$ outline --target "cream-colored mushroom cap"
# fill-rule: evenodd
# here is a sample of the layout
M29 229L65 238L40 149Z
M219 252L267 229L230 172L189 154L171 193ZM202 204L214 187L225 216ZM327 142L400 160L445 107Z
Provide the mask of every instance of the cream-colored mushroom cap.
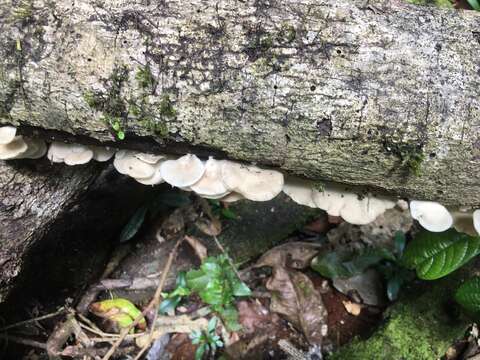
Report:
M109 147L95 146L89 146L89 147L93 152L93 159L100 162L105 162L111 159L115 153L115 149Z
M313 200L313 184L309 181L291 177L285 179L283 187L283 192L287 195L294 201L299 204L313 208L317 207Z
M345 197L348 196L349 200L353 200L357 195L353 193L348 192L339 186L333 185L325 185L324 191L320 191L315 189L313 191L313 200L317 207L325 211L332 216L341 216L340 213L345 204Z
M478 209L473 212L473 222L474 228L479 236L480 234L480 209Z
M0 127L0 145L4 145L9 143L13 141L16 135L16 128L12 126L2 126L4 127Z
M93 152L88 146L79 144L70 144L70 153L65 156L64 161L65 164L71 166L76 165L80 165L88 163L89 161L93 159Z
M410 202L410 211L412 218L416 219L420 224L424 228L432 232L441 232L445 231L450 228L453 224L453 219L451 215L447 209L442 205L436 202L428 201L418 201L414 200Z
M47 150L47 146L45 142L41 139L37 139L24 137L24 140L28 147L26 151L20 155L19 154L19 158L30 159L37 159L42 157L46 154Z
M201 179L205 171L205 167L202 161L196 156L192 154L187 154L175 160L167 160L161 164L160 169L161 174L166 182L173 186L184 188L191 186Z
M47 158L51 161L55 163L62 163L67 155L70 154L71 148L71 144L60 142L55 142L55 141L50 144L47 154Z
M477 233L474 227L473 220L473 215L471 211L454 210L450 212L453 218L453 226L457 231L465 233L472 236L476 236Z
M0 160L4 160L15 159L26 151L27 151L28 147L22 135L14 137L13 141L6 144L0 144Z
M340 215L346 222L357 225L364 225L374 221L378 216L382 214L387 210L392 208L395 206L395 202L389 199L383 198L378 198L371 195L367 195L360 199L358 196L346 196L344 200L346 205L340 210Z
M267 201L272 199L281 192L284 184L283 174L277 171L261 169L255 166L247 166L242 164L229 161L222 161L221 168L222 181L228 190L234 191L242 195L246 198L253 201Z
M162 162L161 159L158 163L151 165L154 169L154 171L153 175L147 178L143 179L136 179L136 181L144 185L157 185L164 182L164 180L162 176L160 168Z
M146 153L136 153L134 156L138 159L148 164L157 164L160 160L165 159L168 157L165 155L158 155Z
M205 164L205 171L203 175L199 181L190 186L190 189L195 192L199 195L208 198L218 199L223 197L230 193L230 190L226 188L224 184L221 179L221 167L222 161L215 160L213 157L209 157Z
M231 192L231 193L219 199L220 201L228 203L232 203L240 200L245 199L242 195L235 192Z
M136 179L145 179L149 178L154 175L155 169L153 166L142 161L135 157L136 152L131 151L127 150L119 150L115 155L114 161L113 163L116 170L122 174L130 176Z

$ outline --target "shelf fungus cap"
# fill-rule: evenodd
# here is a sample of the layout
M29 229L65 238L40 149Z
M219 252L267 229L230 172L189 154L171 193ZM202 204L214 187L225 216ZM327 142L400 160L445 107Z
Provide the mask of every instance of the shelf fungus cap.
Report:
M356 195L352 193L349 193L342 189L338 186L332 185L325 185L325 187L322 191L314 189L313 192L313 200L316 206L321 209L325 211L332 216L341 216L340 213L345 204L345 196L348 195L353 198Z
M70 154L70 152L71 144L60 142L55 142L55 141L50 144L47 154L47 158L51 161L55 163L63 163L66 156Z
M69 144L70 152L65 156L64 161L65 164L71 166L76 165L80 165L85 164L92 160L94 155L93 151L87 146L79 144Z
M144 162L135 157L135 152L127 150L119 150L115 155L114 161L113 163L116 170L122 174L130 176L134 178L138 181L140 179L146 179L151 177L154 175L155 169L152 165Z
M150 165L154 167L154 171L153 175L147 178L143 179L136 179L136 181L144 185L149 185L154 186L152 185L157 185L164 182L163 176L162 176L160 168L162 161L160 161L156 164L152 165Z
M89 146L89 147L93 152L93 159L99 162L105 162L111 159L115 153L115 149L109 147L95 146Z
M428 201L420 201L414 200L410 202L410 212L412 217L419 222L422 227L429 231L434 232L441 232L445 231L450 228L453 224L453 218L449 211L442 205L436 202Z
M283 187L283 192L291 198L295 202L301 205L307 206L313 208L317 207L313 199L313 184L309 181L296 178L289 178L285 179Z
M13 141L16 135L16 128L12 126L2 126L4 127L0 127L0 145L4 145L9 143Z
M267 201L272 199L282 191L284 183L283 173L273 170L267 170L259 168L255 166L248 166L238 163L224 160L221 165L221 169L222 181L228 190L234 191L242 195L246 198L253 201Z
M45 142L41 139L37 139L24 137L24 140L27 145L27 150L19 156L19 158L26 159L37 159L42 157L46 154L47 150L47 146Z
M190 186L190 189L199 195L203 197L216 199L221 198L225 196L231 192L223 183L221 177L221 167L222 161L216 160L212 157L209 157L205 164L205 171L203 175L199 181Z
M227 203L231 203L244 199L244 197L240 194L235 192L231 192L231 193L219 199L221 201Z
M136 153L134 156L138 159L148 164L153 164L151 165L157 164L160 160L165 159L168 157L165 155L158 155L146 153Z
M480 209L478 209L473 212L473 222L474 228L479 236L480 234Z
M167 160L162 163L160 167L160 171L163 178L168 184L181 188L186 188L198 182L205 173L205 167L202 161L196 156L192 154L187 154L175 160Z
M340 215L346 222L357 225L364 225L374 221L378 216L382 214L387 210L392 208L395 206L395 202L390 199L379 197L375 197L370 195L366 196L361 199L355 195L354 199L351 196L345 197L345 205L340 211Z
M21 135L14 137L13 141L6 144L0 144L0 160L5 160L14 159L18 158L22 154L28 150L28 146Z

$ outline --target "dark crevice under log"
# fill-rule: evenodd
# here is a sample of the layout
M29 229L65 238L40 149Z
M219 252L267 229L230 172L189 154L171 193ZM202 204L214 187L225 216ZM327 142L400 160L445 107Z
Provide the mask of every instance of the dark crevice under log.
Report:
M3 1L0 5L0 123L58 131L76 141L112 142L117 124L126 134L126 141L116 141L117 147L131 147L154 151L192 152L273 166L298 176L364 186L409 198L438 200L446 204L480 205L480 41L480 16L472 11L458 11L412 6L397 0L369 1L305 0L189 1L175 0L169 1L117 0L93 1L37 0L33 1Z

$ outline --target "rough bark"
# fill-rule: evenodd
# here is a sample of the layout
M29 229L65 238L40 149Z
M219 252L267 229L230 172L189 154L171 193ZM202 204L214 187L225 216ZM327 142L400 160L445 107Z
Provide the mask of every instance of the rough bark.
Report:
M474 12L461 12L408 5L398 1L276 0L201 0L183 1L113 0L99 1L75 0L3 0L0 9L0 122L25 126L25 131L44 129L62 131L54 136L72 135L85 140L112 141L116 128L122 127L128 137L116 146L175 152L191 151L259 163L311 178L367 186L407 197L439 200L447 204L480 204L480 112L479 87L480 17Z
M143 198L144 188L133 186L131 180L111 175L113 170L103 171L104 166L95 165L72 168L63 166L52 166L46 162L0 162L0 303L4 302L15 286L20 285L20 295L24 300L27 294L32 297L41 296L40 292L57 291L63 290L78 280L77 287L82 285L88 276L93 275L92 270L95 261L103 261L109 250L108 240L115 235ZM121 186L127 180L128 186ZM120 197L116 191L122 192Z

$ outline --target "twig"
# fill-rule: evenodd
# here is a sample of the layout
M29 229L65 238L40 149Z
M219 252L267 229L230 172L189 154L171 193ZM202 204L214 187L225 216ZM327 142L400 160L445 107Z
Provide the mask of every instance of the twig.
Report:
M170 253L167 261L164 267L160 281L153 298L141 314L137 316L133 322L127 327L123 329L118 340L112 346L102 359L103 360L109 360L114 353L116 349L117 349L133 327L137 325L140 321L150 310L159 306L161 295L166 278L177 252L178 247L184 239L183 237L179 239ZM152 323L152 326L149 337L152 337L154 325L156 320L158 316L158 312L156 310L154 313L154 319ZM143 350L142 355L145 350L141 349ZM146 347L148 347L148 343Z
M16 336L4 334L0 334L0 339L2 339L16 343L28 346L45 350L47 349L47 345L44 343L28 339L23 338Z
M55 312L34 318L22 321L8 325L4 327L0 328L0 331L4 331L13 328L17 327L34 322L40 321L43 320L54 317L63 313L67 310L63 307L62 307Z
M157 309L160 304L161 295L163 288L165 282L169 271L177 252L178 247L184 239L184 237L178 240L171 252L168 259L163 271L161 279L158 287L154 295L152 308L155 308L154 316L150 330L148 340L147 342L134 359L134 360L138 360L148 348L153 341L154 340L153 336L156 322L158 317L158 311Z
M221 244L218 239L214 234L213 237L217 246L224 255L226 255L227 259L233 270L237 276L240 281L241 279L241 278L240 274L237 269L232 260L227 253Z

